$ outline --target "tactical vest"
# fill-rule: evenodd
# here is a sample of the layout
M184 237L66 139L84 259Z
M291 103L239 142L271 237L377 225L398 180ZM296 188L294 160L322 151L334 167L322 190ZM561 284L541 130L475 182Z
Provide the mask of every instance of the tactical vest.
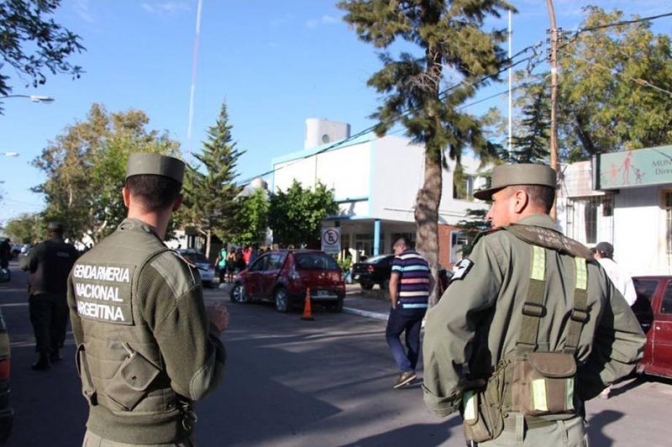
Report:
M537 227L518 225L502 229L531 244L532 259L528 293L522 308L523 316L516 348L501 359L484 388L466 389L463 396L463 412L465 436L468 440L482 442L498 438L505 428L505 417L510 413L515 413L524 418L528 426L541 425L550 421L575 417L577 404L574 391L577 368L575 356L579 344L582 327L588 321L589 311L587 304L587 259L592 259L592 254L579 243L550 230ZM564 348L558 352L539 352L537 342L540 320L547 316L545 303L546 271L546 253L549 249L563 252L575 258L575 283L573 307L565 334Z
M132 412L147 414L166 413L178 410L178 399L170 385L170 379L165 370L160 351L148 326L141 315L136 293L141 278L139 274L144 266L161 254L169 250L149 228L140 221L127 219L123 222L116 231L78 261L72 271L72 279L78 313L80 317L84 342L78 346L77 357L78 372L82 380L83 394L91 406L99 405L120 416Z

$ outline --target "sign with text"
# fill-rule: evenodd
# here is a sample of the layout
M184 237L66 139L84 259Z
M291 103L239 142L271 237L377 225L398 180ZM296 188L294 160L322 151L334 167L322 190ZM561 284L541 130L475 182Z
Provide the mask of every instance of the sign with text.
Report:
M658 147L603 154L597 155L596 184L596 189L603 190L625 188L661 184L672 183L672 146Z
M331 227L327 228L322 228L321 235L321 248L323 252L330 254L338 254L341 249L341 240L340 227Z

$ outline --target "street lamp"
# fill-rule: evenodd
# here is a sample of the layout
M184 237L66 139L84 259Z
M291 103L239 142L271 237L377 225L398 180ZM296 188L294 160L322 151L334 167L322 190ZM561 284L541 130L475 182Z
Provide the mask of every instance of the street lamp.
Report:
M0 99L11 98L29 98L32 102L49 103L53 102L55 99L51 97L47 96L37 95L22 95L18 94L20 95L12 95L0 96Z
M19 155L19 153L15 152L0 152L0 156L1 155L8 157L18 157Z

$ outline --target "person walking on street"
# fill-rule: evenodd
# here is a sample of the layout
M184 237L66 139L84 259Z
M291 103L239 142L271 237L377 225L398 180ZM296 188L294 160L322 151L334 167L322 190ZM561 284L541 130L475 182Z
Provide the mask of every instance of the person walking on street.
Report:
M420 350L420 334L422 321L428 308L429 293L433 286L433 281L428 263L423 256L413 249L405 237L400 237L395 242L393 246L395 257L392 263L389 290L391 305L386 331L386 339L400 373L393 388L400 388L411 383L416 377L416 367ZM406 351L399 338L405 331Z
M29 313L34 332L38 357L37 361L31 366L35 370L45 371L51 368L51 363L61 361L60 349L64 346L68 320L68 309L66 296L68 276L79 254L73 245L64 242L63 238L64 228L60 222L50 222L47 227L47 233L48 239L34 247L26 256L21 259L20 265L22 269L29 272Z
M468 445L491 446L513 445L578 447L587 445L584 424L584 402L595 397L611 383L629 374L641 357L646 339L630 307L585 246L562 235L549 214L555 199L556 172L544 165L519 164L498 166L493 170L490 188L476 192L475 198L493 201L487 216L494 228L478 237L469 256L460 262L443 297L427 314L423 351L425 404L441 418L461 410Z
M129 214L113 233L81 257L74 266L68 282L68 301L77 351L77 363L83 394L89 405L89 414L83 447L102 446L194 446L195 403L214 391L223 379L227 353L219 338L230 322L225 306L216 305L206 309L203 298L203 289L198 270L163 243L171 215L182 203L181 190L185 166L181 160L157 154L136 153L129 156L125 185L121 193Z
M215 263L218 270L219 282L221 285L226 281L227 265L227 248L226 242L220 250L217 258Z
M630 307L634 305L637 299L634 283L629 273L613 260L614 253L614 249L613 245L607 242L600 242L591 250L595 258L604 269L611 281L623 296ZM609 399L612 386L609 386L600 393L599 397L603 399Z

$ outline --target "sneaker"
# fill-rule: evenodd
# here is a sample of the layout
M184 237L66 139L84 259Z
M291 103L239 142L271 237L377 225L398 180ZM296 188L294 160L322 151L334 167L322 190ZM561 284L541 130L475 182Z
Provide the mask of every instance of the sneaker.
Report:
M599 398L605 400L609 399L610 391L611 387L607 387L609 388L606 388L600 393Z
M394 386L395 389L402 387L412 382L417 376L415 372L413 371L408 371L400 374Z

